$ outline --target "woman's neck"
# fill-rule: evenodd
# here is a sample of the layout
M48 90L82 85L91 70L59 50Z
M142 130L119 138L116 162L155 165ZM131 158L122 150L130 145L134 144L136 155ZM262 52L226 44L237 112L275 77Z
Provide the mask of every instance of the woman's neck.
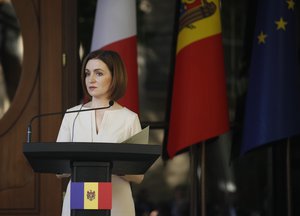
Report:
M109 101L111 100L107 99L100 99L92 98L91 105L92 108L101 107L107 106L109 105Z

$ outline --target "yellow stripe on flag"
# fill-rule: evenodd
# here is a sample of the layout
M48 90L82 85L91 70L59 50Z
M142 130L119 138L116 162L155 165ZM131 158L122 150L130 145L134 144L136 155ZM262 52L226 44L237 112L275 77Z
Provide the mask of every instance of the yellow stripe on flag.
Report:
M98 183L96 182L85 182L84 185L84 209L98 209Z
M187 27L182 28L178 35L177 46L177 53L182 49L188 45L199 40L215 35L221 33L220 11L220 4L219 0L213 0L209 1L206 1L210 4L215 4L216 8L216 9L213 14L207 17L200 19L197 20L192 23Z

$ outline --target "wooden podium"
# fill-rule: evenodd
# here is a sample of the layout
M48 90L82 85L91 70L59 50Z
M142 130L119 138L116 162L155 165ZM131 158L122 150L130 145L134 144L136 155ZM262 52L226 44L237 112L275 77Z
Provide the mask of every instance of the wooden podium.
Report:
M161 153L161 146L159 145L146 144L110 143L67 143L63 142L59 143L25 143L23 146L23 152L35 172L44 173L53 173L57 174L66 173L71 173L72 182L110 182L112 174L118 175L133 174L144 174L158 158ZM71 210L71 215L74 216L110 215L110 210Z

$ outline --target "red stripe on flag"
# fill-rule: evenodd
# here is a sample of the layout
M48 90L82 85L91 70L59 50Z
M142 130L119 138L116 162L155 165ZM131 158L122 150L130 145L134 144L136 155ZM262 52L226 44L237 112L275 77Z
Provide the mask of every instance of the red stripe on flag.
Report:
M102 182L98 184L98 209L111 209L112 207L112 186L111 182Z
M192 145L221 134L229 130L229 125L224 65L222 42L221 33L214 36L195 42L184 48L176 55L176 60L173 89L173 93L169 133L167 149L169 156L172 157L179 151Z
M100 49L112 50L118 52L124 62L127 72L128 78L127 89L124 97L119 100L118 102L124 106L125 106L135 112L138 113L139 109L138 90L138 83L137 50L137 46L136 48L137 40L137 36L133 36L119 41L117 41L107 45Z

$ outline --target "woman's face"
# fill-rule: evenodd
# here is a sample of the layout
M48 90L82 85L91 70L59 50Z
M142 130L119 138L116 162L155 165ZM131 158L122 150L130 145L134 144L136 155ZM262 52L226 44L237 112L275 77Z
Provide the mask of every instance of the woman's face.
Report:
M112 77L111 73L106 64L102 61L98 59L91 59L87 62L85 70L85 81L88 93L93 97L95 98L102 99L109 99L108 91L110 87L112 79Z

